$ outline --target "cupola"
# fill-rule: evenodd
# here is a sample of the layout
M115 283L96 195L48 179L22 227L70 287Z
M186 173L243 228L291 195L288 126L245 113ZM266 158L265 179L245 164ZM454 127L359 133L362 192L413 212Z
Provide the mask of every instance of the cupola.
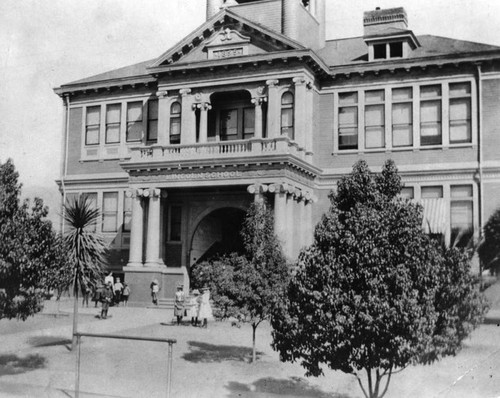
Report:
M407 58L411 51L412 51L420 45L416 37L411 30L408 29L408 21L405 9L401 7L386 9L381 9L378 7L373 11L368 11L364 12L363 24L364 26L364 40L368 47L368 57L369 61L376 61L390 59Z

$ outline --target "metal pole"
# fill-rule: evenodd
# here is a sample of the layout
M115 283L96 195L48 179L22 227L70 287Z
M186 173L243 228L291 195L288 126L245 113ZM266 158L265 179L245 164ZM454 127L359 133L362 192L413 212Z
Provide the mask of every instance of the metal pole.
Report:
M166 398L170 398L171 394L171 387L172 367L172 359L173 343L169 341L168 345L167 366L167 393Z
M79 394L80 376L80 353L81 341L80 343L81 336L77 334L76 339L77 349L76 370L75 391L75 398L79 398Z

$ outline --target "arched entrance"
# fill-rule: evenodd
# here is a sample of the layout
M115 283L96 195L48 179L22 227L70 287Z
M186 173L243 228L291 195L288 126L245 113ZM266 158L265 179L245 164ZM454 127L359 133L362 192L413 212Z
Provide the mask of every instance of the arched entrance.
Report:
M192 266L197 263L222 255L234 252L241 252L243 248L243 243L240 233L245 214L243 210L236 208L227 207L215 210L204 217L198 224L192 236L189 265Z

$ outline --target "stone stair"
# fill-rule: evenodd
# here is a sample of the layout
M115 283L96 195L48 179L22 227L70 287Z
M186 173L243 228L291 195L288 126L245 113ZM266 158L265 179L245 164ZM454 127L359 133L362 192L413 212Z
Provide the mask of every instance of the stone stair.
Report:
M174 298L161 298L159 299L158 300L158 305L153 307L163 309L174 309L174 302L175 302Z

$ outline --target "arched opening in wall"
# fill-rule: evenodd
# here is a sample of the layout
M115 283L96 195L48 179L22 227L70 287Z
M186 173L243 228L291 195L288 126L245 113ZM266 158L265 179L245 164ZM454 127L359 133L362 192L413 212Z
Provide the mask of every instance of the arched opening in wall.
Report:
M245 212L241 209L228 207L215 210L203 218L199 223L195 230L191 241L190 260L190 268L201 262L213 259L223 255L235 252L242 253L243 249L243 242L240 233L245 216Z
M255 106L251 101L251 96L249 92L245 90L237 90L239 91L217 92L211 95L210 100L212 109L208 113L208 141L220 141L241 140L253 138L255 133ZM263 122L265 122L265 111L263 108Z

